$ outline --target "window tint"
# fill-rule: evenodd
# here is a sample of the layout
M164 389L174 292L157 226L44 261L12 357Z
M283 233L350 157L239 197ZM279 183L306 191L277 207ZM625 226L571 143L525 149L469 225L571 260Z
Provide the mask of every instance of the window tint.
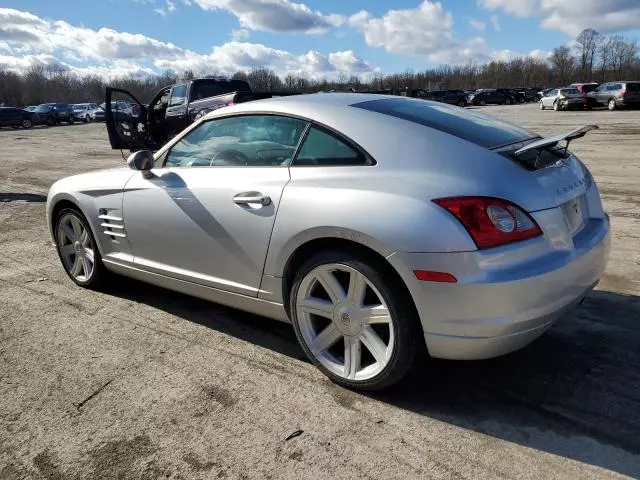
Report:
M172 88L171 93L171 97L169 106L175 106L184 104L186 100L187 85L180 85Z
M307 125L306 121L285 117L261 115L248 115L223 118L203 123L185 136L171 148L167 156L165 166L170 167L220 166L289 166Z
M314 126L309 129L309 132L293 164L295 166L348 166L365 165L369 164L368 159L357 150L338 138L333 134Z
M192 92L191 97L192 101L195 101L213 96L220 95L232 92L252 92L247 82L238 80L223 81L219 80L213 80L210 82L195 82L192 87Z
M444 104L438 104L400 98L394 99L374 100L355 104L351 106L388 115L406 120L438 130L487 148L492 148L529 139L539 136L527 130L480 113Z

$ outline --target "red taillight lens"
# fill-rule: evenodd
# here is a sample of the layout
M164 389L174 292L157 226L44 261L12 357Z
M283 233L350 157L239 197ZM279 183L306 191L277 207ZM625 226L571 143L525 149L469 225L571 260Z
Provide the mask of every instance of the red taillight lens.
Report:
M624 97L626 94L627 93L626 90L621 90L620 94Z
M446 209L460 221L472 238L479 249L484 249L503 245L531 238L542 235L542 231L535 221L524 211L513 203L503 199L487 197L454 197L433 200L436 204Z

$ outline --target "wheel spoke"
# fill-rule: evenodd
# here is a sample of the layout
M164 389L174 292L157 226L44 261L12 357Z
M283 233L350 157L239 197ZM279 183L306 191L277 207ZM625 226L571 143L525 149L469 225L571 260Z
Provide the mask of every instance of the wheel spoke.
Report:
M304 312L308 314L313 314L321 316L327 318L331 319L333 315L334 306L331 301L311 297L307 297L298 304L298 308L299 308Z
M368 349L378 363L382 365L386 362L387 356L387 347L379 336L371 326L365 326L359 338L367 349Z
M68 244L61 247L60 248L60 252L64 257L68 257L74 254L75 254L75 249L73 245L72 244Z
M71 226L70 227L69 223L65 222L66 223L61 224L61 229L64 234L69 240L72 243L76 241L76 237L75 232Z
M83 230L82 226L78 219L72 216L70 218L71 225L73 229L76 241L77 239L78 241L81 237Z
M332 272L327 270L324 270L317 274L317 279L325 290L331 299L331 301L335 304L343 300L346 296L344 290Z
M354 304L359 307L362 306L366 289L367 284L364 276L358 272L353 270L350 275L349 289L347 294L347 298Z
M85 248L84 251L84 256L92 263L90 264L95 264L94 256L94 252L93 249L87 248Z
M350 379L354 379L356 374L360 368L361 360L361 344L360 339L353 337L344 337L345 350L344 351L344 377Z
M390 314L387 308L383 305L378 305L376 306L370 306L362 308L360 312L363 323L368 324L391 324L391 319Z
M75 260L70 273L75 277L79 276L82 271L83 265L83 263L81 255L76 255Z
M79 240L82 245L82 246L87 247L89 246L89 238L88 231L83 229L82 234L81 232L80 238Z
M92 264L86 256L82 255L81 258L84 272L84 276L88 278L91 274L92 270Z
M310 344L310 348L315 355L319 354L326 350L336 343L341 337L341 333L340 332L333 322L332 322L319 334L315 338Z

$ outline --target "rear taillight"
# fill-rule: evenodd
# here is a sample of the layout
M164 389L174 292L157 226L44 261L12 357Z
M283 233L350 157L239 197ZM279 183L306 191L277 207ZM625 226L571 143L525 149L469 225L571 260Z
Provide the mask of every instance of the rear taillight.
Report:
M624 97L626 95L627 91L625 90L621 90L620 93L620 95Z
M524 240L542 235L542 231L533 218L518 206L504 199L485 197L454 197L433 200L436 204L446 209L460 221L472 238L479 249L486 249Z

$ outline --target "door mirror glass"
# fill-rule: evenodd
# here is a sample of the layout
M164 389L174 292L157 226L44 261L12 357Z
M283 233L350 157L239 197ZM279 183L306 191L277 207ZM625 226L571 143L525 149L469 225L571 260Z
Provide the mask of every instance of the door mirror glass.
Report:
M128 157L127 162L128 165L131 169L141 171L148 171L152 169L154 165L154 157L152 152L148 150L142 150L134 153Z

